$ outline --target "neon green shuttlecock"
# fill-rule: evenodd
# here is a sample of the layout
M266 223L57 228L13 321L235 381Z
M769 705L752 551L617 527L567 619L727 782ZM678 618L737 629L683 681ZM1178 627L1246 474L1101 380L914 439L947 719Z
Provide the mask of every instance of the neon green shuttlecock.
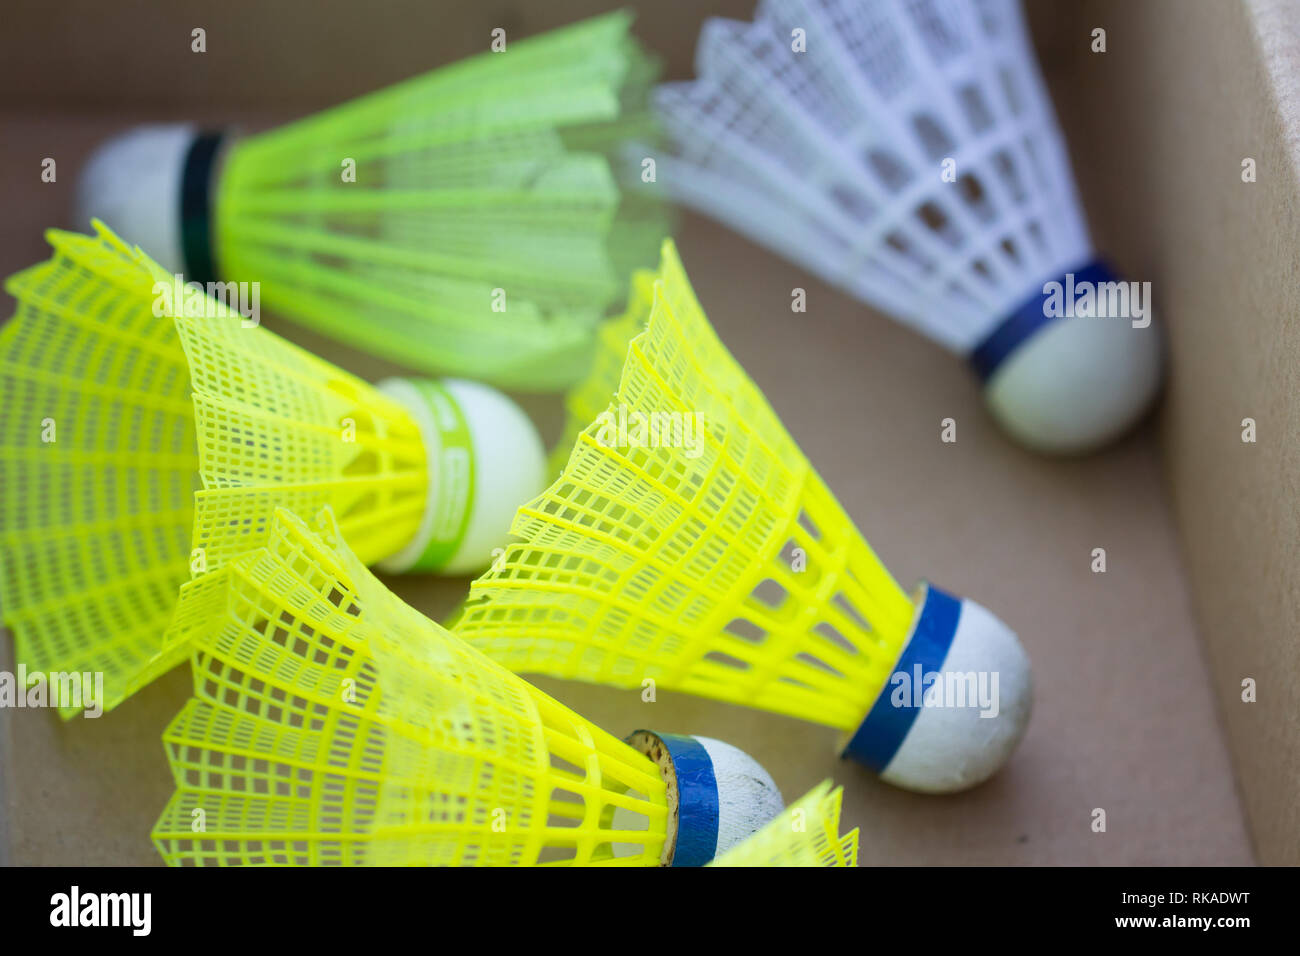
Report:
M565 399L565 422L563 434L551 453L549 466L552 476L561 472L582 431L608 407L617 390L629 343L644 327L653 302L653 288L656 274L649 270L638 270L633 275L626 308L621 315L602 324L591 366L586 377L569 391Z
M846 751L901 786L928 791L960 790L988 777L1010 755L1028 720L1031 694L1029 665L1014 633L980 606L925 584L910 599L889 573L795 443L757 387L720 342L696 299L672 244L667 242L646 329L630 343L617 392L610 406L582 431L560 477L542 496L521 508L512 529L523 541L513 544L475 584L455 626L465 639L513 669L639 689L643 682L789 715L843 730ZM936 679L943 695L939 706L921 706Z
M402 603L361 565L325 508L313 528L279 510L263 546L184 586L170 642L193 648L194 697L163 734L177 789L153 831L157 848L170 864L701 865L751 835L781 810L780 796L765 771L741 752L714 740L637 732L626 744L567 709Z
M528 418L501 394L475 383L398 379L373 387L287 342L194 290L179 288L155 264L100 225L98 237L50 231L55 256L10 278L5 287L19 300L15 316L0 332L0 593L5 623L14 631L18 662L30 673L104 673L103 707L111 707L181 659L184 652L164 653L161 642L181 584L261 542L275 506L314 510L331 505L358 556L396 570L473 571L486 566L493 546L504 542L513 509L545 485L543 448ZM82 705L64 701L60 710L69 717Z
M198 281L260 282L267 307L350 345L430 373L453 374L526 390L556 390L575 382L586 370L597 323L617 301L630 268L650 263L669 221L652 194L623 198L609 159L625 136L653 134L646 95L657 68L629 34L630 15L617 12L487 52L274 130L240 139L181 126L144 126L104 145L87 166L78 190L80 223L99 216L173 272Z
M826 780L785 810L755 835L713 862L711 866L734 867L857 867L859 832L857 828L842 836L838 833L843 788L832 788L832 781Z

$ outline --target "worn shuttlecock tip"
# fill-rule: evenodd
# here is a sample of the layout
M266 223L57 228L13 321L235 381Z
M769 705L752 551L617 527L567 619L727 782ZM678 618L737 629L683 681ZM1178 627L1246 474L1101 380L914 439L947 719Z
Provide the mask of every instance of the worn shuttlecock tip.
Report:
M666 734L640 729L627 738L627 743L654 761L668 786L669 818L662 863L674 867L701 866L752 836L785 809L780 793L769 773L750 756L731 745L706 737Z
M131 129L99 144L82 169L76 187L74 216L78 229L97 218L109 223L120 236L139 247L171 273L184 273L189 280L208 281L213 275L198 275L200 263L188 260L202 258L205 251L210 260L209 193L219 152L220 136L202 133L190 124L148 124Z
M952 596L931 585L925 586L909 637L877 701L844 747L844 754L873 768L889 783L917 792L946 793L968 789L988 779L1005 763L1023 735L1032 709L1032 673L1028 658L1014 632L980 604Z
M488 385L456 379L433 380L396 378L379 383L380 390L405 406L417 423L426 451L429 477L428 498L417 533L405 547L380 566L390 572L431 571L466 573L481 571L490 564L493 550L508 539L510 526L517 508L540 493L546 486L546 453L534 423L510 398Z

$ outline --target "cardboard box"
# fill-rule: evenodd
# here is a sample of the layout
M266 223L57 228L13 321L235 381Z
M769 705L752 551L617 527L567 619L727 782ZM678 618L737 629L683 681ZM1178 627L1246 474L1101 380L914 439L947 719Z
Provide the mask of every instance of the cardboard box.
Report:
M1151 281L1170 337L1170 389L1155 419L1106 452L1077 462L1039 459L1007 443L983 411L977 386L954 356L711 222L685 216L678 245L709 316L884 560L906 586L923 576L987 604L1019 632L1036 667L1036 712L1025 740L1001 775L966 795L935 799L896 791L834 755L834 731L665 692L651 705L635 694L546 679L537 684L616 734L642 726L706 733L740 745L770 769L788 800L830 775L845 786L845 827L861 826L863 864L1220 864L1300 862L1300 679L1297 483L1300 428L1297 297L1300 10L1282 0L1111 0L1057 5L1030 0L1030 19L1068 138L1097 242L1131 278ZM0 238L0 271L6 274L47 256L40 229L68 225L75 170L104 134L145 118L260 124L297 115L483 49L495 25L519 37L605 9L596 2L356 6L348 3L107 5L81 0L50 6L11 2L0 50L0 190L8 222ZM0 710L0 861L18 864L155 864L147 832L172 790L158 735L189 694L189 675L180 668L102 719L60 723L52 712ZM638 33L664 57L669 77L688 77L698 25L707 13L749 18L750 4L662 2L640 4ZM368 378L391 369L271 317L268 326ZM463 593L465 581L393 580L403 597L437 618ZM558 432L558 402L529 402L550 438ZM808 314L791 316L790 289L808 289ZM208 54L188 51L192 26L208 30ZM59 182L40 182L40 160L57 156ZM939 421L957 419L958 443L939 442ZM1089 570L1094 547L1107 548L1108 573ZM1107 29L1107 53L1090 52L1091 30ZM1257 160L1258 182L1241 182L1241 158ZM1257 421L1259 441L1242 444L1240 421ZM1258 702L1241 702L1241 680L1257 680ZM1107 833L1092 832L1093 808L1107 810ZM0 641L0 667L12 669L12 644Z

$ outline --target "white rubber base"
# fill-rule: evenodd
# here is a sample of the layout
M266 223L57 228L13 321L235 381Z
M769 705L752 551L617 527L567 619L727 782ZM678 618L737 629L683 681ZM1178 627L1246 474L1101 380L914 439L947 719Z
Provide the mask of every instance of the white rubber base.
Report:
M541 493L547 485L546 458L541 438L531 420L513 401L495 389L479 383L448 378L441 383L459 406L471 435L473 462L472 512L462 543L440 572L447 574L468 574L485 570L494 558L493 550L507 545L511 525L518 508ZM423 525L414 542L380 565L383 569L399 573L409 568L427 546L429 528ZM399 378L380 382L378 388L415 410L424 402L409 383ZM436 494L438 454L436 429L422 426L422 434L428 446L431 479L430 494Z
M180 229L180 204L181 182L185 159L197 130L188 124L143 125L104 142L94 152L80 173L75 200L75 228L86 233L94 217L102 220L126 241L136 245L173 275L185 269Z
M985 686L997 707L982 708L967 698L961 707L955 697L941 696L935 702L946 706L931 706L929 694L905 738L880 777L889 783L910 790L928 793L950 793L973 787L993 775L1010 756L1027 727L1032 707L1032 674L1029 661L1014 632L981 605L963 598L957 628L943 666L944 680L971 686L968 675L975 675L975 687ZM992 695L994 674L997 680L996 693ZM935 683L936 690L945 684Z
M1162 337L1155 319L1145 328L1135 328L1124 318L1061 318L1036 333L1006 359L985 386L985 399L993 415L1013 438L1036 451L1054 454L1078 454L1091 451L1119 436L1140 419L1157 394L1161 379Z

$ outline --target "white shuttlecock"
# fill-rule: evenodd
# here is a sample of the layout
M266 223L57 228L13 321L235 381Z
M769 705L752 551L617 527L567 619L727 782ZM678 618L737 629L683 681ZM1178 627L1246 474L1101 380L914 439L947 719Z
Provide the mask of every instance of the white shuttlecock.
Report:
M1159 389L1161 338L1151 318L1148 284L1119 282L1096 255L1083 218L1062 136L1016 0L761 0L753 24L713 18L705 24L696 53L697 80L660 86L654 98L671 144L658 162L658 179L676 199L725 223L968 358L985 385L986 400L996 418L1018 440L1041 451L1087 451L1120 434L1140 417Z

